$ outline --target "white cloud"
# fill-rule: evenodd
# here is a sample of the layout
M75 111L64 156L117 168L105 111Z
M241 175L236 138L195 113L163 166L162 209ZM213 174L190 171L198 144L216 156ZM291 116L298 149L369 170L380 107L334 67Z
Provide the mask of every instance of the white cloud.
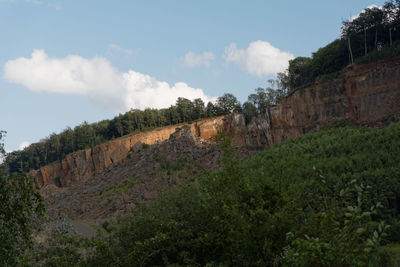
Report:
M212 60L213 61L215 59L214 54L210 52L203 52L202 54L198 54L194 53L191 51L187 52L184 57L185 63L190 68L203 65L203 66L208 67L210 66Z
M121 53L128 56L132 56L138 53L138 50L134 50L128 49L123 48L116 44L111 44L108 46L109 52L109 53L118 52L116 53Z
M224 58L228 62L233 62L238 64L244 70L250 74L259 76L260 77L264 75L273 74L284 71L288 66L288 61L294 58L293 54L286 52L281 51L277 48L273 46L268 42L263 41L259 41L251 42L246 50L238 49L235 43L233 43L229 46L225 48Z
M30 142L26 141L23 141L19 146L19 150L22 150L30 145Z
M119 112L127 111L131 108L136 108L143 109L148 107L155 108L163 108L175 104L177 97L184 97L189 99L200 98L207 102L214 99L209 97L200 89L192 88L185 83L179 82L171 86L167 82L159 81L155 78L132 70L124 73L120 72L113 67L109 61L104 58L98 57L87 59L77 55L69 55L64 58L51 58L42 50L35 50L30 58L23 57L7 61L4 65L4 78L8 81L13 83L20 84L35 92L43 91L52 93L73 94L85 95L96 104L106 109Z

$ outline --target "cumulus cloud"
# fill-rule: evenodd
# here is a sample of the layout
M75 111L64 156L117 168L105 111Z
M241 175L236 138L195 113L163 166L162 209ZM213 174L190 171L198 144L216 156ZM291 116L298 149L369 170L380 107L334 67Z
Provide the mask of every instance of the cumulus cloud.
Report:
M22 150L30 145L30 142L26 141L23 141L19 146L19 150Z
M268 42L262 41L258 40L260 41L251 42L247 49L238 49L235 43L232 44L225 48L224 57L227 62L233 62L238 64L244 70L250 74L259 76L260 77L264 75L273 74L284 71L288 66L288 61L294 58L293 54L288 52L284 52L273 46Z
M209 67L210 65L212 60L213 61L215 59L214 54L210 52L204 52L201 54L197 54L191 51L189 51L189 52L185 54L184 59L186 65L191 68L194 67L204 65L202 66Z
M135 108L143 109L148 107L155 108L163 108L174 104L178 97L182 97L190 99L200 98L204 101L209 101L215 99L205 95L202 89L189 87L186 83L180 82L170 85L167 82L159 81L155 78L132 70L125 72L120 72L113 67L109 61L101 57L97 57L89 59L76 55L70 55L64 58L51 58L42 50L35 50L29 59L23 57L7 61L4 65L4 78L10 82L22 85L33 91L38 92L44 91L46 92L66 94L78 94L86 96L96 104L106 109L120 112Z

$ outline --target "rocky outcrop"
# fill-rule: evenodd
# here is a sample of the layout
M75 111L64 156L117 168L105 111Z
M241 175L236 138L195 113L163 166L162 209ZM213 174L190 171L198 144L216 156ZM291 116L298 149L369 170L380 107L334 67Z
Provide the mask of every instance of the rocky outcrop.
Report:
M400 57L396 59L358 66L352 66L345 71L342 78L328 81L318 81L312 86L298 90L288 97L282 100L276 105L268 109L267 113L255 119L246 127L242 115L237 114L202 120L191 124L165 127L161 129L135 134L110 141L90 149L80 151L67 156L64 160L43 167L39 170L31 172L30 176L34 177L39 187L49 184L53 184L63 187L67 187L78 182L92 178L97 174L102 173L111 166L117 164L126 158L130 151L136 151L141 148L143 143L149 145L168 140L172 134L172 139L178 139L189 142L209 141L221 130L233 137L233 144L237 146L263 147L272 145L308 132L317 131L327 125L336 121L346 120L358 125L376 125L387 117L399 115L400 107ZM177 127L182 127L177 131ZM184 148L189 146L179 146Z
M262 147L269 146L274 144L272 133L272 124L269 109L265 114L264 114L254 118L250 124L247 127L244 139L245 145L252 147Z
M207 142L210 142L215 135L221 130L225 131L229 134L239 136L235 131L244 127L244 123L243 116L239 114L232 114L234 115L223 116L202 120L185 125L182 130L179 130L175 133L178 128L182 126L171 126L127 136L107 142L90 149L83 150L70 154L63 160L43 167L38 170L30 172L28 175L34 178L39 188L49 184L54 184L60 187L67 187L80 181L89 179L100 173L104 172L112 165L117 164L126 158L129 152L138 150L142 144L150 145L167 140L174 132L175 135L189 131L194 138Z
M345 120L357 125L375 126L389 117L398 117L400 110L400 57L392 60L351 67L346 70L343 77L335 80L327 81L318 81L312 86L298 90L288 97L280 101L276 106L270 107L266 114L257 118L250 123L245 136L246 144L252 146L269 146L283 141L289 138L296 137L308 132L317 131L323 127L336 121Z
M139 203L145 203L153 200L163 192L183 185L193 181L206 170L216 170L222 165L222 152L214 145L194 135L190 125L182 125L166 140L149 146L142 143L136 143L125 159L116 164L111 165L106 171L97 174L93 177L67 187L58 187L54 184L48 184L41 188L40 192L44 198L49 218L56 220L60 218L67 218L74 221L91 221L96 220L98 225L103 220L126 214Z

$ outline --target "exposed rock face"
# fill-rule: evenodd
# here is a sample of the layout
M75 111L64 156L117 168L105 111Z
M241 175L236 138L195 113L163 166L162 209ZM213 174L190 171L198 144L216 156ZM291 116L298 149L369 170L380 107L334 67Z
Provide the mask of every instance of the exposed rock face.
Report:
M87 226L93 223L100 225L104 220L128 214L139 204L151 201L158 197L161 193L197 180L204 175L204 171L219 169L223 163L223 152L216 145L194 135L192 129L189 125L184 125L176 129L167 140L150 145L145 145L141 143L137 143L125 159L116 164L111 165L106 171L97 174L92 178L78 182L67 187L58 187L54 184L48 184L41 188L40 192L44 198L48 217L53 221L65 220L81 224L85 222ZM248 149L241 147L236 150L236 156L240 159L244 158L251 153Z
M221 153L216 146L207 142L201 138L194 136L192 129L189 125L182 125L167 140L148 146L138 142L125 159L109 167L106 171L96 174L92 178L78 182L67 187L58 187L54 184L48 184L41 189L47 208L47 213L50 219L64 218L81 221L98 221L124 214L139 203L147 202L153 200L161 193L172 188L186 184L194 180L197 174L201 173L205 169L217 169L221 163Z
M39 170L31 172L30 176L34 177L40 187L49 184L55 184L62 187L67 187L78 182L91 178L125 159L130 151L137 151L144 144L150 145L167 140L171 137L187 143L208 142L221 130L233 137L233 144L237 146L263 147L273 145L289 138L295 137L311 131L318 131L324 126L337 120L347 120L359 125L373 125L390 115L398 116L400 112L400 57L392 60L365 65L351 67L345 73L343 78L324 82L320 81L309 87L297 91L268 110L266 114L255 119L246 128L243 115L237 114L202 120L183 127L176 132L177 125L123 137L100 145L93 148L73 153L60 162L45 166ZM174 149L180 148L176 145Z
M274 144L272 133L272 124L269 109L266 113L253 119L251 123L248 125L245 136L245 144L252 147L260 147L269 146Z
M234 135L236 129L240 129L244 127L244 123L243 116L239 114L228 115L214 118L206 119L186 125L176 133L177 126L172 126L122 137L97 146L91 149L82 150L69 155L64 160L43 167L36 171L32 171L29 175L34 178L39 187L49 184L55 184L62 187L67 187L80 181L86 180L95 176L95 175L103 172L110 166L118 163L125 159L130 151L135 151L140 148L142 144L150 145L167 140L174 133L177 135L185 133L188 138L195 138L200 140L209 141L221 130L228 129L230 134ZM187 134L190 130L191 135ZM231 123L235 125L226 125Z
M296 91L290 96L282 100L275 106L270 108L265 115L255 119L248 127L245 139L247 144L251 146L269 146L306 133L319 130L324 126L338 120L346 120L358 125L375 125L388 116L398 116L400 109L400 57L392 60L357 66L348 69L343 78L325 82L320 81L309 87Z

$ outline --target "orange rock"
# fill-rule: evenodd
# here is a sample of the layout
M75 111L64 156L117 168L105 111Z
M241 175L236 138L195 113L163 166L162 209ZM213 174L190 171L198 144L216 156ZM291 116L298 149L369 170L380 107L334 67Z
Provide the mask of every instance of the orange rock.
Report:
M29 176L33 177L40 188L48 184L54 183L58 186L67 187L80 181L92 178L95 175L104 171L113 164L117 164L126 158L131 148L139 142L150 145L169 139L170 135L173 134L178 126L174 125L150 131L125 136L99 145L91 149L82 150L68 155L60 162L56 162L29 173ZM194 137L203 139L205 141L210 141L219 131L225 128L235 129L241 127L229 126L223 126L227 123L243 123L244 126L243 116L239 114L215 117L194 122L189 125Z

